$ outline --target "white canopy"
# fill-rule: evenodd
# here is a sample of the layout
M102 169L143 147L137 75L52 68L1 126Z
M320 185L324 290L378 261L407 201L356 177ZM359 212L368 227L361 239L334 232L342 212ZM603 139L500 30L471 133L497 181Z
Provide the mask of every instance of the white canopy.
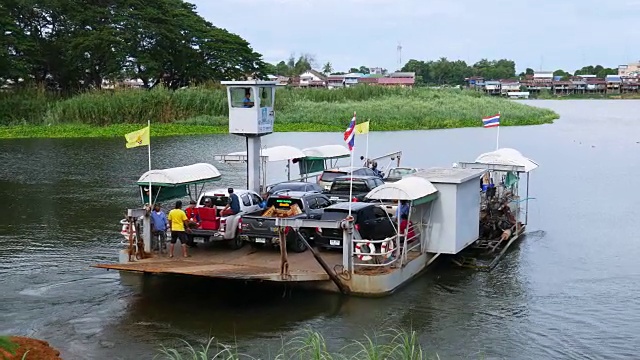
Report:
M138 181L138 185L147 185L150 183L157 186L172 186L211 181L215 180L221 177L221 174L215 166L207 163L195 163L197 164L173 168L148 171L141 176Z
M492 165L521 166L525 168L525 172L529 172L537 168L538 164L532 160L525 157L517 150L510 148L502 148L495 151L482 154L474 161L477 163Z
M407 176L396 182L384 184L375 188L368 193L366 197L370 199L379 200L417 200L428 196L437 193L436 187L430 182L424 178L413 176Z
M297 148L290 146L274 146L276 147L266 148L261 150L261 156L266 157L268 162L283 161L290 160L298 158L302 158L306 156L304 152ZM229 156L246 156L246 151L242 151L238 152L234 152L227 155Z
M346 157L350 156L350 152L345 146L341 145L325 145L316 147L306 148L302 150L306 157L315 158L320 158L325 159Z

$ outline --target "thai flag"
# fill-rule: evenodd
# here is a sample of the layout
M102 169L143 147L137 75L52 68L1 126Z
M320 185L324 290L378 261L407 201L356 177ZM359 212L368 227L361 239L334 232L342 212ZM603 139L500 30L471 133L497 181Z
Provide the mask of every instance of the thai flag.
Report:
M484 128L496 127L500 125L500 114L496 114L496 115L485 117L482 119Z
M356 120L356 116L355 111L350 123L344 134L344 139L348 146L350 151L352 151L354 147L355 133Z

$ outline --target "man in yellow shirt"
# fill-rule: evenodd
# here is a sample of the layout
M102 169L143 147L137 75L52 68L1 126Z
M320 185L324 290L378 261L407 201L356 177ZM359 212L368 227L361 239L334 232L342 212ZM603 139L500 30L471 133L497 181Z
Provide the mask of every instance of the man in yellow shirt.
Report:
M188 241L187 232L191 232L188 226L189 221L185 213L182 209L182 201L177 201L174 209L169 212L168 217L168 221L170 225L171 231L171 236L169 252L169 258L173 257L175 243L179 239L181 243L182 249L183 257L188 257L187 250L187 243Z

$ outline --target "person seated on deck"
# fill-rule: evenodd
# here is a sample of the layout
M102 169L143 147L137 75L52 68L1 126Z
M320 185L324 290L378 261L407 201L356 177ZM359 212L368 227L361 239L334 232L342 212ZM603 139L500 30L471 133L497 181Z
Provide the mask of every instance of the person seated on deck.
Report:
M414 230L414 226L412 222L408 220L408 214L402 214L401 216L400 229L400 235L404 235L406 229L407 233L407 244L411 244L413 241L417 240L415 231Z
M251 99L251 95L250 90L247 90L245 93L245 97L243 100L243 107L246 108L251 108L254 106L254 102Z
M190 222L190 227L192 228L196 228L199 226L200 222L200 218L198 209L196 207L196 202L195 200L191 200L189 205L186 210L186 215Z
M228 188L229 198L228 202L224 209L220 212L220 216L226 216L238 214L240 211L240 204L238 196L234 193L233 188Z
M189 223L188 225L190 229L196 228L196 229L200 227L200 222L201 222L198 208L196 208L196 201L191 199L190 203L185 212L187 216ZM194 236L188 232L187 237L188 240L187 245L193 248L197 247L197 246L194 240Z

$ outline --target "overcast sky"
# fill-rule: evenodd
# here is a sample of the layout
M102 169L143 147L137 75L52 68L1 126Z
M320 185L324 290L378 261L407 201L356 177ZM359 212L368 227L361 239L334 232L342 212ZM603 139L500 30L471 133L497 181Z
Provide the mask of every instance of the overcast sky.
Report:
M199 14L216 25L244 37L269 62L285 61L291 53L308 53L314 55L320 67L329 60L336 71L344 71L351 67L379 66L392 70L398 69L397 45L402 44L402 64L411 59L429 60L444 57L458 59L473 63L482 58L496 59L507 58L515 61L518 73L528 67L546 70L564 69L572 72L586 64L599 64L609 67L640 59L640 0L358 0L187 0L196 4Z

